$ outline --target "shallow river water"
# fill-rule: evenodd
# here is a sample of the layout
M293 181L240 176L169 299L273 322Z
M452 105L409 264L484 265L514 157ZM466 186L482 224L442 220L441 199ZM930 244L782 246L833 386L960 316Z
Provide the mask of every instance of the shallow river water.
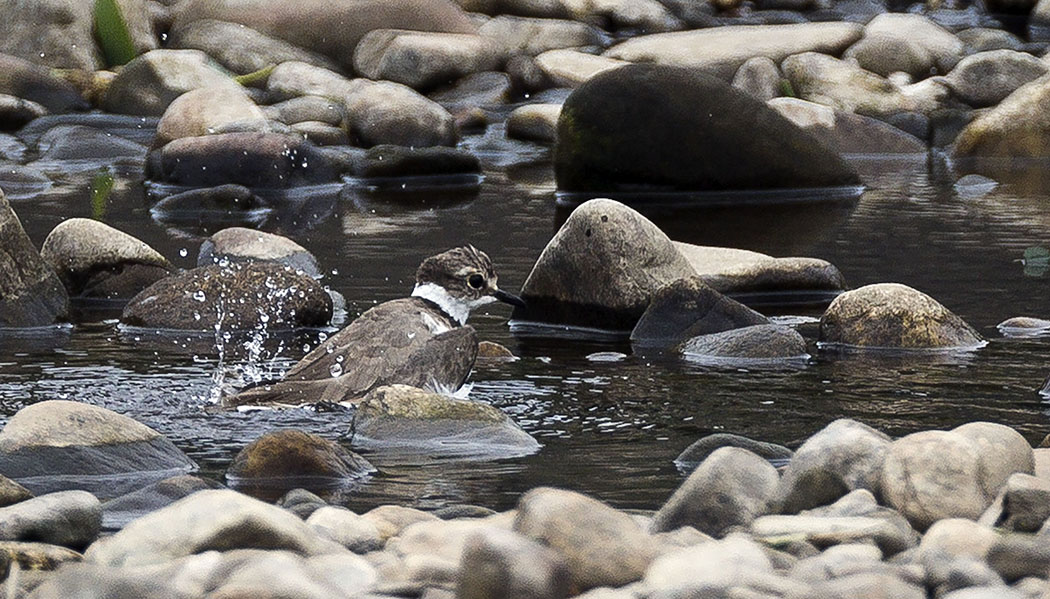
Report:
M369 455L381 471L339 498L355 509L395 502L429 509L459 502L509 508L522 491L540 485L568 486L625 508L657 508L682 480L673 460L683 448L707 433L725 431L793 446L835 418L853 417L893 435L987 419L1014 426L1035 444L1049 431L1050 408L1037 393L1050 369L1050 337L1004 338L995 324L1017 315L1050 317L1046 269L1020 262L1027 248L1050 247L1050 193L1041 168L1016 167L1014 180L989 191L978 185L959 185L937 160L852 157L869 187L856 203L753 207L660 206L646 212L675 239L700 244L734 246L782 256L814 256L836 263L853 287L876 282L902 282L928 293L972 323L990 342L972 353L929 356L839 355L812 348L812 361L776 369L753 369L695 364L681 359L634 356L624 343L514 337L507 327L509 308L497 304L471 318L483 338L506 344L521 360L477 365L471 397L499 405L544 445L535 456L497 460L408 459L404 456ZM486 163L485 178L477 194L376 194L363 189L326 189L292 199L279 213L258 216L260 228L287 235L314 252L327 275L323 282L346 297L351 318L376 303L408 294L420 258L468 242L493 256L504 288L516 291L568 210L557 206L548 150L537 146L505 142L499 128L465 143ZM220 413L207 409L217 387L235 368L285 368L301 355L310 337L267 341L260 359L234 341L151 338L119 330L111 319L42 337L5 335L0 340L0 413L6 418L28 403L61 397L97 404L129 415L163 432L217 480L238 449L268 430L294 425L336 440L346 432L349 414L304 411ZM45 192L12 200L27 231L38 247L55 224L71 216L95 216L144 240L181 267L193 267L201 240L225 224L194 215L153 215L141 180L120 178L104 206L92 203L88 189L94 170L86 168ZM819 309L779 311L779 315L819 317ZM814 325L800 329L812 340ZM610 361L608 351L628 354Z

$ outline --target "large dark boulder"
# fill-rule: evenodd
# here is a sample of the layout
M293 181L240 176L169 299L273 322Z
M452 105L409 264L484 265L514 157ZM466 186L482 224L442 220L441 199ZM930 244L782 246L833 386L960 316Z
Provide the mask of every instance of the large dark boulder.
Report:
M369 462L357 454L334 442L301 430L289 429L274 431L263 435L242 449L234 459L226 474L228 481L234 484L266 486L292 483L327 483L347 481L362 477L376 470Z
M158 281L135 296L124 309L121 319L123 324L155 329L204 331L219 328L225 331L243 331L263 327L275 330L325 326L331 320L333 306L331 298L316 280L289 267L272 263L251 262L199 267Z
M714 77L686 68L636 64L598 74L571 94L560 113L554 171L559 189L573 192L658 190L683 191L803 188L859 184L858 176L843 160L812 137L760 101Z
M286 188L295 186L334 182L336 176L327 159L311 144L300 137L277 133L255 132L238 132L182 138L173 141L151 154L147 163L147 177L155 181L195 187L210 187L233 183L253 188Z
M41 256L24 230L20 221L1 190L0 192L0 327L30 327L50 325L67 318L69 304L67 292L54 271Z

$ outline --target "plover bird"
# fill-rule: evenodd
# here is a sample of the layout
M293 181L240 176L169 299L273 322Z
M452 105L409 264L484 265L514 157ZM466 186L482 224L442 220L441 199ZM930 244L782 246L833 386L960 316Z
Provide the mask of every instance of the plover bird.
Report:
M294 405L353 402L362 398L371 390L383 385L405 384L450 394L463 385L476 359L478 344L476 331L465 323L472 310L496 300L523 307L522 299L497 288L497 276L489 256L470 245L452 249L425 259L418 268L411 297L392 300L372 308L313 350L290 369L280 381L255 386L225 399L226 405Z

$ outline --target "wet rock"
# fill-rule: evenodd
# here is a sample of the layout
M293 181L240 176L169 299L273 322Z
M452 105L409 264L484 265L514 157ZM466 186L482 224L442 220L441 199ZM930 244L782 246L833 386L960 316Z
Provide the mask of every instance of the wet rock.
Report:
M800 515L770 515L757 518L751 524L751 532L757 538L775 539L785 537L801 537L820 548L847 543L868 542L875 543L887 556L894 555L916 545L916 535L903 518L847 516L843 517L831 517Z
M864 38L880 38L887 41L897 40L916 44L933 59L927 70L917 72L905 71L917 76L930 74L933 67L941 74L947 73L963 56L964 44L950 32L937 24L926 16L908 13L887 13L876 16L864 28ZM896 46L886 44L886 51L892 51ZM862 62L862 68L869 68Z
M798 257L776 258L755 252L737 249L703 246L674 242L676 247L688 261L703 283L724 294L754 298L766 295L777 297L792 296L814 297L821 298L835 295L848 288L844 277L834 265L819 259Z
M981 476L979 480L985 496L989 501L996 496L1014 473L1034 474L1034 455L1031 447L1021 434L1006 425L989 422L971 422L955 428L953 432L962 435L973 443L980 459Z
M159 147L173 140L188 137L202 136L214 133L225 127L237 124L264 124L267 118L240 86L227 84L200 88L182 94L169 104L157 126L157 132L153 146Z
M12 54L50 67L94 71L103 66L102 58L96 45L93 32L94 20L94 4L67 0L41 0L24 6L11 6L7 17L0 24L0 52ZM156 48L157 43L150 20L146 17L145 0L117 0L117 4L123 16L136 51L141 53Z
M321 122L336 126L341 126L346 122L347 116L341 103L335 102L325 97L308 95L294 98L262 108L267 118L291 125L303 122Z
M631 330L642 315L655 292L665 284L693 275L692 268L670 240L650 221L634 210L612 200L596 198L576 208L542 252L521 290L528 308L515 308L512 318L516 319L618 330Z
M521 53L531 56L536 56L549 50L605 45L605 37L599 29L587 23L556 19L542 19L503 15L491 19L478 28L478 33L499 43L507 56Z
M511 112L507 119L506 132L508 138L552 144L556 141L558 119L563 105L557 104L532 104L519 107Z
M0 190L0 248L0 264L6 265L0 270L0 327L33 327L50 325L65 319L68 313L68 296L61 282L47 262L43 260L23 228L21 223L7 199Z
M707 285L699 277L690 277L676 280L660 288L652 297L648 306L631 333L632 343L648 346L672 347L692 337L769 323L768 319L746 306L724 296Z
M336 506L324 506L312 512L305 522L322 536L331 540L356 553L364 553L381 549L383 544L378 527L371 521L345 508Z
M946 518L936 522L925 532L919 545L918 551L920 558L940 554L945 554L955 557L973 558L984 561L989 550L996 542L1000 535L996 531L989 527L964 518Z
M475 28L463 11L450 0L410 0L393 3L382 0L359 0L348 3L332 3L325 0L304 0L293 5L281 0L263 0L249 3L242 0L192 0L181 7L174 26L176 30L191 22L206 19L240 23L264 34L288 41L298 47L328 56L348 70L353 68L353 52L362 38L370 31L388 28L457 33L475 33Z
M1001 322L997 325L997 329L1005 335L1015 335L1036 334L1050 330L1050 320L1030 317L1014 317Z
M88 104L70 83L54 75L49 69L24 59L0 53L0 93L8 94L40 105L50 112L64 112L87 109ZM0 35L0 40L7 39Z
M780 95L781 77L777 64L765 56L758 56L749 59L742 64L734 76L732 82L732 86L761 101L767 101Z
M1019 51L1023 49L1024 43L1015 35L1007 31L993 28L976 27L957 32L956 37L965 44L968 50L973 53L984 52L995 50L1014 50Z
M507 597L523 599L560 599L570 596L570 572L565 560L555 551L514 532L492 529L477 533L468 539L463 551L457 583L456 597L463 599L501 599Z
M239 185L231 184L212 187L188 190L167 197L156 203L150 211L156 215L163 215L167 217L200 219L207 215L214 214L228 215L233 218L243 215L248 217L252 212L269 210L270 203L254 194L249 188Z
M784 472L780 482L780 512L793 513L831 503L850 492L859 489L866 489L878 496L881 492L881 480L884 458L892 442L888 436L864 424L848 419L837 419L810 437L796 451Z
M173 101L184 93L199 88L234 84L229 76L211 63L205 53L195 50L153 50L134 59L123 67L108 87L103 100L105 110L122 114L160 116Z
M386 80L404 84L415 89L432 89L439 85L448 83L472 73L496 70L505 60L501 46L491 38L470 34L439 33L410 31L399 29L376 29L363 36L354 52L354 68L357 73L374 80Z
M974 54L962 59L950 73L945 77L945 81L956 95L969 105L976 107L987 107L996 105L1020 87L1045 75L1050 71L1050 64L1040 60L1027 53L1010 50L996 50Z
M675 463L680 467L694 468L716 450L723 447L734 447L744 449L774 463L789 461L794 453L788 448L777 444L758 441L739 435L728 433L715 433L704 437L695 442L688 447L675 459Z
M932 349L972 348L983 344L982 338L972 327L931 297L905 285L886 283L866 286L843 294L834 300L820 319L820 342L867 348Z
M175 270L169 261L145 243L130 235L96 220L81 218L64 220L50 232L41 249L41 256L55 270L70 296L84 298L111 299L129 299L156 281L169 275Z
M927 149L924 141L883 121L847 112L812 102L795 98L775 98L767 104L800 127L816 137L827 147L839 154L925 154Z
M261 326L270 330L324 326L330 321L332 314L332 299L313 278L277 264L252 262L225 266L217 265L201 267L172 276L157 282L134 297L124 309L121 320L126 325L157 329L211 331L217 326L224 331L251 330Z
M804 338L792 328L773 324L760 324L727 331L696 336L684 341L677 349L687 357L697 359L758 360L762 361L805 358L809 356Z
M799 98L820 104L827 105L842 111L877 117L912 111L927 113L937 109L940 105L905 95L899 88L885 78L863 69L854 63L841 60L819 53L808 52L790 56L781 63L781 69Z
M293 551L305 556L312 556L344 552L342 547L319 536L302 520L282 508L268 504L231 490L206 490L200 491L130 523L114 535L101 539L90 547L86 555L88 560L100 565L128 567L162 563L199 552L220 548L225 551L251 548Z
M576 88L599 74L625 66L631 63L602 56L598 56L568 49L546 51L536 56L535 60L536 64L554 86Z
M601 74L573 92L564 105L559 123L555 173L559 189L575 192L651 189L661 191L682 191L816 187L857 184L857 175L840 159L766 105L712 77L688 69L649 65L632 65Z
M108 529L120 529L130 521L167 506L176 501L201 490L210 489L221 489L222 485L214 481L191 475L179 475L158 481L142 488L106 501L102 504L103 514L103 526Z
M737 26L719 27L682 32L657 34L633 38L610 48L603 56L633 62L653 62L665 65L682 66L701 69L728 81L748 59L763 56L777 63L791 55L806 52L817 52L838 55L861 37L861 26L853 23L810 23L812 24Z
M269 36L241 24L209 19L199 19L170 30L167 42L167 48L200 50L234 73L247 74L289 61L298 61L333 70L338 69L336 63L324 56L275 37Z
M141 487L144 480L154 480L194 469L194 464L168 440L154 430L127 417L103 408L71 401L51 400L30 405L18 411L0 433L0 470L13 479L20 480L31 490L59 488L85 488L101 494L118 494L126 487Z
M300 430L286 429L264 434L244 448L235 456L226 473L227 479L238 484L247 485L281 484L287 481L302 479L314 482L331 481L346 481L360 478L375 471L374 467L364 458L334 442Z
M573 492L549 488L536 488L523 495L519 501L514 524L515 531L558 552L569 566L572 584L581 591L600 586L621 586L641 578L655 555L655 543L630 516L594 499Z
M886 455L881 478L881 488L885 502L899 511L919 530L925 530L937 520L954 517L976 519L992 501L983 492L980 457L973 443L963 435L953 432L933 430L914 433L894 441Z
M0 93L0 131L16 131L31 121L47 114L47 109L38 103L13 96Z
M988 551L986 559L988 564L1007 582L1012 582L1027 576L1044 577L1050 565L1050 546L1046 542L1045 534L1034 535L1016 534L1000 535Z
M997 106L979 116L967 125L959 135L952 149L954 158L985 157L1037 158L1050 156L1050 115L1043 109L1050 100L1050 74L1020 87Z
M231 227L217 232L203 242L200 247L196 264L201 267L224 262L247 262L251 261L270 262L286 266L315 278L321 278L320 269L316 258L307 250L289 238L274 234L241 227Z
M392 145L379 145L369 149L365 156L359 175L366 178L442 175L473 173L480 173L480 165L477 157L468 151L456 148L438 147L415 148Z
M750 525L753 519L767 513L774 498L779 478L775 468L765 459L746 450L734 447L722 447L707 457L666 502L654 516L650 530L654 532L668 532L684 526L691 526L707 534L720 538L732 527Z
M332 182L336 177L328 161L313 145L298 136L275 133L243 132L180 138L151 153L147 163L147 177L155 181L194 187L210 187L233 183L262 189L276 189Z
M94 161L110 163L117 158L129 158L138 161L145 157L147 148L142 145L94 127L78 125L61 125L50 129L40 137L37 143L40 161Z
M7 541L22 541L46 543L79 549L88 546L98 537L101 527L102 510L100 501L92 494L84 491L62 491L35 497L7 507L0 508L0 539Z
M1017 532L1038 532L1050 516L1050 482L1025 473L1016 473L1011 475L1001 489L995 501L981 517L980 523Z
M419 448L446 453L462 452L467 455L484 451L505 451L518 454L535 452L539 447L538 443L496 407L480 402L456 399L407 385L391 385L379 387L370 392L359 406L352 423L353 443L356 447L392 447Z

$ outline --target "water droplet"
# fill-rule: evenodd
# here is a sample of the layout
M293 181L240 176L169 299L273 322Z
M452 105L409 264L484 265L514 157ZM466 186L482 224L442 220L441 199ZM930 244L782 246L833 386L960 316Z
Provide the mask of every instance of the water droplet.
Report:
M332 377L337 377L341 375L343 371L341 364L335 363L330 366L329 370Z
M195 311L194 311L193 315L195 320L199 321L201 319L201 315L199 312Z
M206 296L203 290L198 290L192 295L193 299L199 302L203 302L206 300Z
M179 255L184 258L188 256L188 252L187 248L181 248L179 251Z

